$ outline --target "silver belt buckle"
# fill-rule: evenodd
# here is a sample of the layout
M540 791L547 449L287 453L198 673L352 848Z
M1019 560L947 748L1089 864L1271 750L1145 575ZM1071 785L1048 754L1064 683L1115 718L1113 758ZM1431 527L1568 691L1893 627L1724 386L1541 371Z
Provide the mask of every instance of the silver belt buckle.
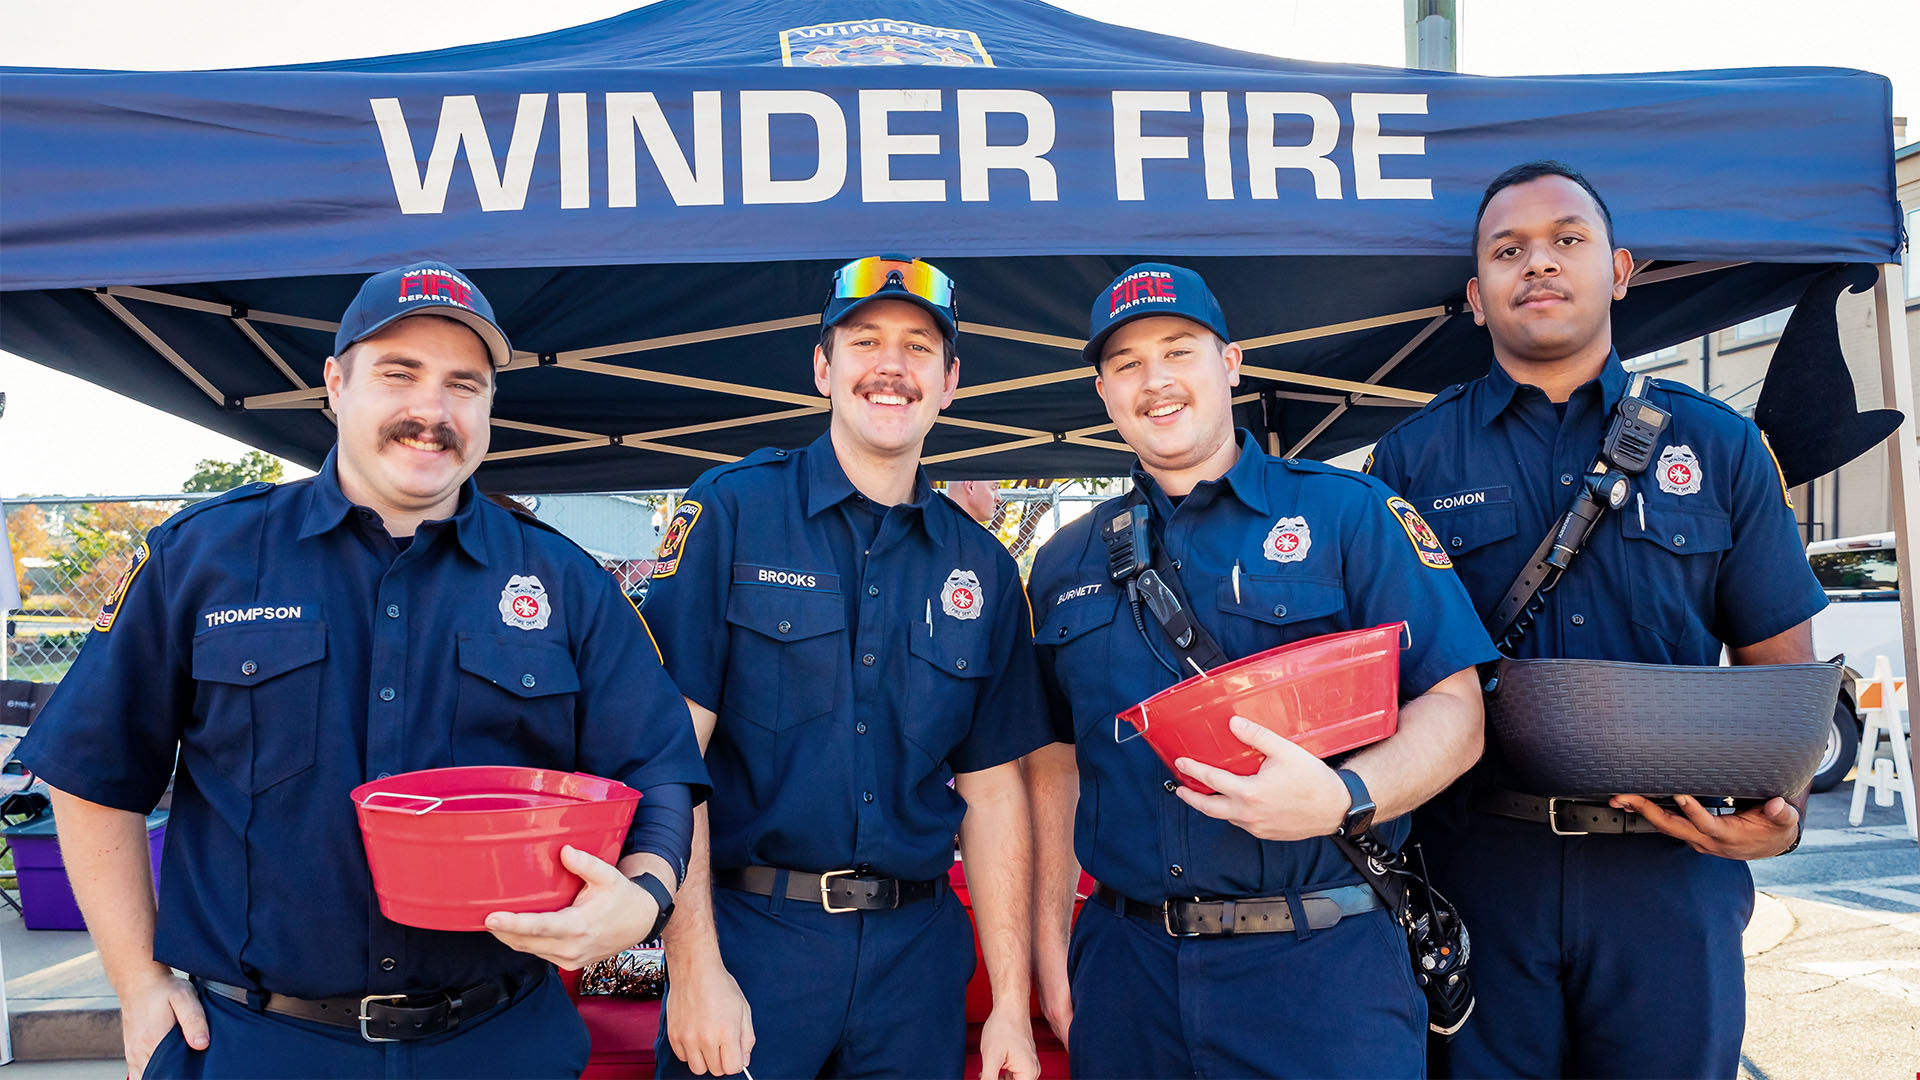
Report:
M861 909L850 906L836 906L831 903L829 890L831 880L837 877L853 875L855 871L851 869L841 869L821 873L820 878L820 900L824 910L828 913L854 913Z
M377 1036L368 1031L367 1025L371 1018L367 1011L369 1004L377 1000L390 1003L403 1001L411 995L401 993L397 994L368 994L361 998L358 1018L361 1034L364 1040L374 1043L385 1043L402 1041L397 1039Z
M1188 902L1186 898L1170 898L1162 903L1163 926L1170 937L1179 938L1196 938L1200 936L1199 931L1191 931L1184 933L1176 932L1171 924L1171 904L1175 902ZM1197 902L1199 898L1195 897L1191 899Z
M1566 837L1590 835L1590 830L1583 829L1567 830L1561 828L1558 821L1557 807L1559 802L1564 801L1573 802L1577 800L1548 797L1548 822L1551 831L1554 835Z

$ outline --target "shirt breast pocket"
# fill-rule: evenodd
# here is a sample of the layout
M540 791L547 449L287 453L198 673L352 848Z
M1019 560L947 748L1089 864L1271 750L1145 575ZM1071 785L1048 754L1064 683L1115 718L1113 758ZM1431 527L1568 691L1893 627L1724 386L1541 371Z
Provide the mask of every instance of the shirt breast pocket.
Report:
M722 693L724 710L774 731L784 730L832 712L840 673L847 662L846 617L842 594L790 588L736 585L729 596L726 619L735 629Z
M1241 573L1237 593L1231 577L1219 583L1215 604L1221 613L1267 626L1284 628L1279 640L1269 631L1232 620L1221 620L1221 629L1208 628L1222 638L1221 645L1232 655L1248 655L1279 644L1346 629L1344 615L1346 599L1342 582L1330 578L1302 575L1259 575Z
M1713 598L1721 554L1732 546L1731 521L1727 515L1711 509L1682 509L1648 504L1643 517L1633 508L1618 512L1627 560L1626 573L1633 623L1676 647L1705 646L1712 635Z
M251 794L259 793L308 769L315 763L323 660L327 653L326 628L321 622L222 629L196 637L192 646L192 673L197 685L196 714L199 730L186 733L186 747L202 752L229 781Z
M1074 712L1073 721L1076 740L1085 740L1091 728L1111 723L1114 713L1097 708L1112 697L1112 674L1113 635L1109 631L1121 607L1115 587L1110 585L1087 597L1070 600L1055 607L1035 632L1034 645L1052 651L1053 676Z
M1510 499L1451 509L1424 512L1423 516L1450 558L1457 558L1494 543L1513 537L1517 531L1517 520L1515 507ZM1429 498L1414 500L1416 505L1431 506L1435 500Z
M964 624L950 618L934 625L931 635L924 626L908 628L910 660L906 696L901 713L906 735L936 762L944 761L969 732L979 698L993 669L990 658L991 628L978 625L978 619Z
M460 765L520 765L563 770L573 770L577 759L574 724L579 681L572 655L557 643L508 639L486 634L463 633L456 636L457 663L461 671L451 741L453 762Z

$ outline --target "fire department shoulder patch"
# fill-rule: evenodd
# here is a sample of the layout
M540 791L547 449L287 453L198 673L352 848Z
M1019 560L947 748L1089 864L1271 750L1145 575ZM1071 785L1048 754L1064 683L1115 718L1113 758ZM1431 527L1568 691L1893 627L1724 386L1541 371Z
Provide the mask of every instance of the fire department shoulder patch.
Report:
M659 553L656 558L652 577L658 579L672 576L676 571L688 537L703 508L699 501L681 501L667 527Z
M1407 534L1420 560L1425 566L1435 569L1451 569L1453 565L1438 537L1413 506L1404 499L1394 495L1387 500L1386 505L1398 520Z
M134 579L149 559L150 552L147 543L141 542L136 549L129 566L118 581L95 620L94 630L104 633L110 631L122 606L125 597Z

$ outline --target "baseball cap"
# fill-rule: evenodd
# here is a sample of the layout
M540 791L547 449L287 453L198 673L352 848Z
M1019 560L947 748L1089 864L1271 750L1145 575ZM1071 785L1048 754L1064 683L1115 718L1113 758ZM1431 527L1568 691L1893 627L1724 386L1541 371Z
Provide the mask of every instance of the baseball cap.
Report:
M511 347L503 330L499 327L489 302L464 274L443 262L422 261L383 272L367 279L343 315L335 338L334 357L342 355L349 346L410 315L427 313L455 319L471 328L485 343L495 367L505 366L511 360Z
M1151 316L1177 316L1201 324L1226 341L1231 341L1221 306L1200 275L1190 269L1163 263L1140 263L1121 273L1094 301L1090 312L1089 341L1083 351L1083 359L1098 368L1105 341L1116 328L1133 319Z
M823 328L839 325L856 309L872 300L893 299L916 303L933 316L947 341L952 342L958 334L953 281L932 264L898 255L880 255L853 260L835 271L832 288L822 318Z

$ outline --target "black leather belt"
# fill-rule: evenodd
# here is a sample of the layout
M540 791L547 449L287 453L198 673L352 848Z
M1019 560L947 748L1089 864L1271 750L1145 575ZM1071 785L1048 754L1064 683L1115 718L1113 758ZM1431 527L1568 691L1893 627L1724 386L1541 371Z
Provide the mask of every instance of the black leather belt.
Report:
M391 1042L423 1038L452 1031L510 997L513 988L508 977L488 979L461 990L407 994L377 994L319 999L303 999L275 993L262 993L196 976L194 982L209 991L254 1009L358 1031L368 1042Z
M1284 896L1225 900L1171 899L1158 906L1130 899L1103 884L1097 887L1093 899L1121 912L1163 928L1171 936L1184 938L1233 936L1239 934L1293 931L1295 927L1292 907ZM1300 894L1300 904L1306 915L1309 930L1322 930L1332 927L1345 917L1383 908L1383 903L1371 885L1361 884Z
M793 871L764 866L751 866L743 868L713 871L712 882L717 886L770 897L775 895L777 875L785 872L786 884L782 895L787 899L820 905L830 913L888 910L935 896L948 884L945 878L922 881L903 880L849 870L836 870L821 874Z
M1469 805L1474 810L1524 821L1548 824L1553 834L1567 836L1594 834L1621 835L1659 834L1659 830L1640 815L1617 809L1605 804L1562 798L1546 797L1483 785L1475 785L1469 798Z

